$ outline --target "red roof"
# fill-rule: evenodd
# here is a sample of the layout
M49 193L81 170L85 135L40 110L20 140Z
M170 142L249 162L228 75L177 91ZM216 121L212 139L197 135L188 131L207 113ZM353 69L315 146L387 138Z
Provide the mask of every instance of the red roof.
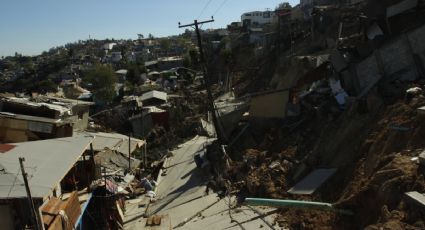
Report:
M3 153L7 152L14 148L15 146L16 145L4 144L0 144L0 152Z

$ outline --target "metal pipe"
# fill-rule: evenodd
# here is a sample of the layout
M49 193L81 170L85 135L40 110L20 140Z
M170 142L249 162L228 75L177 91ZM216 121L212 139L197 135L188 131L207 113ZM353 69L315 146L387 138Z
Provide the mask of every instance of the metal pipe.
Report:
M311 201L289 200L270 199L260 198L247 198L244 200L244 204L252 206L261 206L284 207L302 208L311 209L315 209L320 210L331 211L347 215L353 215L353 212L349 210L338 209L333 206L333 204L329 203L315 202Z

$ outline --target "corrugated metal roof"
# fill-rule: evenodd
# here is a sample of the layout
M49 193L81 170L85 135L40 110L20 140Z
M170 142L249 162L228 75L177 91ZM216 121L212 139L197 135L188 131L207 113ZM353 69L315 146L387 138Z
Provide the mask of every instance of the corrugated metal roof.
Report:
M30 98L7 97L9 98L3 98L1 99L2 101L11 103L20 104L30 107L37 108L46 107L49 109L57 111L61 114L59 115L70 114L68 115L72 114L71 109L65 106L67 105L63 104L61 105L57 104L41 102L35 102L28 99Z
M60 119L56 119L41 117L31 116L19 114L17 114L6 112L0 112L0 117L2 117L14 119L30 121L34 121L46 123L57 124L63 124L72 123L72 122Z
M141 96L142 101L152 98L157 98L162 100L167 101L167 93L159 91L153 90L152 91L145 93Z
M85 132L88 134L96 137L92 144L93 144L93 149L96 151L101 151L105 149L106 148L113 150L115 150L125 155L128 155L128 136L117 133L92 132ZM144 145L145 141L135 138L132 137L131 140L130 148L131 152L133 152L138 148Z
M0 199L27 197L20 168L19 157L25 157L24 165L27 173L32 196L40 198L50 195L55 186L57 186L64 177L77 161L93 140L93 137L89 135L76 135L72 137L35 141L30 142L16 143L14 148L4 153L0 154Z

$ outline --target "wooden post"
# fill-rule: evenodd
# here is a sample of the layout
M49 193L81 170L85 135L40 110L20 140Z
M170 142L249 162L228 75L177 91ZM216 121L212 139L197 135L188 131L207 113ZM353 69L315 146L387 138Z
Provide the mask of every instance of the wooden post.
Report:
M25 160L25 158L21 157L20 156L19 160L21 171L23 178L27 195L29 206L30 204L32 220L36 230L40 230L41 225L38 217L38 213L35 207L33 199L31 193L29 185L27 178L27 174L25 171L24 165L23 163Z
M128 171L131 172L131 133L129 133L128 138Z
M86 154L84 152L83 154L83 160L84 164L83 164L85 175L86 173L87 183L87 191L90 192L90 181L91 177L90 172L87 171L88 165L89 165L86 158Z
M146 170L147 164L147 143L145 139L144 148L144 166Z
M180 22L179 24L179 28L181 28L195 26L195 30L197 37L198 46L200 55L200 64L201 64L204 76L204 81L207 92L209 109L212 113L213 123L216 130L217 137L219 144L223 144L225 140L224 133L222 132L222 128L219 124L219 120L218 120L215 107L213 98L211 90L211 84L208 73L207 72L204 53L203 48L201 36L199 29L199 25L206 23L214 22L213 18L210 20L198 22L197 20L194 20L194 23L185 25L180 25Z

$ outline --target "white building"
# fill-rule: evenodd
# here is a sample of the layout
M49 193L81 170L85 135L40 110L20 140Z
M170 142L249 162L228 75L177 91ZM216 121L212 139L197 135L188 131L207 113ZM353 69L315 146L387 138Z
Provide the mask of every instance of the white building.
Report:
M112 48L117 44L115 43L105 43L102 48L105 50L112 50Z
M241 20L243 25L249 26L254 25L252 26L259 25L270 24L272 21L275 13L272 11L254 11L252 12L248 12L241 15Z

